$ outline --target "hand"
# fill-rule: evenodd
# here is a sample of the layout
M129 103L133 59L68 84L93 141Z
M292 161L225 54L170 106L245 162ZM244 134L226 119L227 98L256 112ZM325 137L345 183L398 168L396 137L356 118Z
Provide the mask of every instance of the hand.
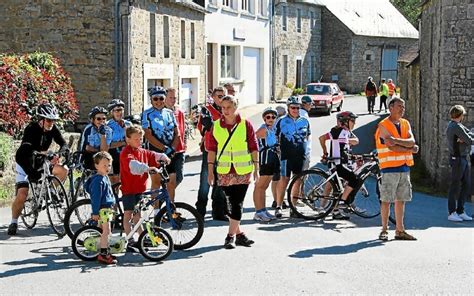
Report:
M105 124L101 125L98 129L98 133L102 135L106 135L109 129L111 129L106 125Z
M260 176L259 177L259 173L257 169L254 169L253 176L254 182L257 182Z
M166 146L165 145L165 149L164 153L167 154L165 155L171 158L174 155L175 151L172 147Z
M50 162L53 166L54 165L58 164L59 160L59 156L58 155L54 155Z
M412 148L412 153L415 154L419 152L419 146L415 144Z
M92 217L92 221L93 220L97 222L99 219L99 215L92 215L91 219Z
M209 170L208 175L208 183L210 186L214 186L214 174L213 170Z
M162 161L166 163L166 165L169 165L171 163L171 159L165 154L162 154L161 158L160 156L160 161Z
M391 136L387 137L384 140L386 145L389 146L395 146L395 142L393 137Z
M457 141L459 143L464 143L464 141L460 138L458 138Z
M149 167L148 172L150 174L156 174L158 173L158 169L155 167Z

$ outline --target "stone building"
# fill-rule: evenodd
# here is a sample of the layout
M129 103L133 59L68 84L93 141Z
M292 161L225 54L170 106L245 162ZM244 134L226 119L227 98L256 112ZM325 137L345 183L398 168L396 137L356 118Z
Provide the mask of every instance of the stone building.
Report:
M410 119L412 129L418 141L417 135L421 129L420 121L422 110L420 103L421 92L420 87L420 61L418 44L407 49L407 50L398 60L398 66L399 80L397 85L400 89L400 95L405 101L405 116Z
M368 76L372 76L377 83L383 78L392 78L396 84L398 80L397 65L397 60L409 47L418 42L418 32L388 0L323 0L325 7L322 12L322 80L327 82L336 81L343 90L352 93L359 93L364 89Z
M321 74L321 31L322 27L321 18L321 5L319 0L290 0L286 1L276 1L274 8L272 27L272 47L273 51L272 72L272 95L276 100L285 99L291 94L291 89L286 86L290 85L296 88L303 88L307 83L319 81Z
M461 104L467 109L467 115L463 123L470 128L474 127L474 66L473 43L474 4L469 0L425 0L423 4L423 11L421 15L420 36L419 74L421 78L419 85L410 86L408 91L413 91L414 88L420 87L419 103L421 116L410 119L420 128L416 136L420 146L420 155L428 170L433 182L439 188L446 187L450 174L446 136L446 129L449 119L449 110L452 105Z
M27 0L23 1L0 1L0 17L2 21L0 28L0 52L20 54L35 51L49 52L59 58L64 68L70 75L80 107L80 122L85 123L89 109L96 105L105 105L114 97L121 97L127 104L127 113L140 113L148 99L145 96L147 87L154 84L172 85L179 90L181 97L181 104L186 107L190 99L195 101L204 97L204 33L203 21L205 11L203 7L192 2L143 0L131 1L106 0L100 1L58 1L48 0L42 1ZM168 16L168 30L163 29L164 16ZM163 39L168 40L169 49L166 57ZM168 32L167 39L162 36ZM166 77L161 74L165 69Z

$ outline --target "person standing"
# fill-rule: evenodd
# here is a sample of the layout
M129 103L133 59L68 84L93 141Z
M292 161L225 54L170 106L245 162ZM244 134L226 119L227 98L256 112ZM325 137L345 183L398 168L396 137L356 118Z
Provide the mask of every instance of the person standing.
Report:
M405 101L395 96L389 104L389 109L390 115L379 123L375 135L376 147L381 170L380 198L381 202L381 210L382 230L379 236L379 240L388 241L388 222L391 202L395 204L395 213L396 225L395 240L416 240L416 238L406 232L404 225L404 219L405 203L412 200L412 194L410 178L410 167L414 165L413 154L418 152L419 147L416 144L409 121L403 118L405 110Z
M472 145L474 142L474 135L461 123L466 113L464 107L460 105L453 105L450 110L451 121L449 123L446 131L448 143L449 157L449 164L451 168L451 184L448 193L448 220L453 222L472 221L472 217L466 214L464 210L464 204L470 193L471 180L469 163L467 159Z
M392 79L388 79L387 85L388 87L388 104L393 97L393 96L397 94L396 87L396 85L394 84Z
M211 130L213 122L221 117L221 101L225 94L223 87L217 87L212 92L212 103L208 102L205 107L201 108L201 113L198 120L198 129L201 133L202 139L200 147L202 152L202 161L200 177L200 181L196 206L197 211L198 211L204 219L206 213L206 209L208 200L208 196L210 187L208 183L208 154L207 149L205 146L205 141L207 133ZM225 212L226 205L225 200L225 195L219 187L213 187L213 191L211 195L212 201L212 216L214 220L223 221L228 221Z
M312 109L313 103L312 99L308 96L303 96L301 99L301 106L300 111L299 113L301 117L305 117L308 121L310 120L309 113ZM311 156L312 146L312 141L311 136L312 135L308 136L308 140L306 148L306 154L305 161L303 166L303 170L305 170L309 168Z
M382 110L382 104L384 107L384 111L387 112L387 101L386 103L389 93L389 88L386 82L385 78L382 78L380 88L379 86L380 98L380 105L378 113L380 113Z
M365 93L367 100L368 112L369 114L374 113L375 97L376 99L377 93L377 87L375 83L374 84L373 79L372 77L368 77L368 81L365 88Z
M258 146L256 137L251 123L247 120L241 118L237 111L237 100L232 96L224 96L221 103L222 109L222 117L214 122L210 131L206 136L206 147L208 151L208 184L215 187L215 179L218 184L225 193L228 206L229 225L228 232L224 244L224 248L229 249L233 249L236 245L249 247L255 242L248 238L240 228L240 222L242 215L243 207L243 203L250 181L252 173L254 181L258 182L259 174ZM214 167L216 168L217 178L214 175Z

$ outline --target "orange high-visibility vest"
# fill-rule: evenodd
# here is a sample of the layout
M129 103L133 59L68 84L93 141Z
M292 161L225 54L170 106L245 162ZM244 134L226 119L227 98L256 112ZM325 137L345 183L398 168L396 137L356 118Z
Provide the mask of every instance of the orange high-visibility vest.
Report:
M394 83L387 83L389 90L389 96L393 96L393 95L395 92L396 87Z
M376 150L377 148L378 157L381 169L399 167L405 165L410 166L414 166L413 154L410 152L395 152L390 150L387 145L381 143L380 136L379 137L380 132L379 127L382 126L394 137L397 138L408 139L410 136L409 132L410 130L410 126L409 122L405 119L401 118L400 120L401 136L399 133L395 125L387 118L380 122L375 134Z

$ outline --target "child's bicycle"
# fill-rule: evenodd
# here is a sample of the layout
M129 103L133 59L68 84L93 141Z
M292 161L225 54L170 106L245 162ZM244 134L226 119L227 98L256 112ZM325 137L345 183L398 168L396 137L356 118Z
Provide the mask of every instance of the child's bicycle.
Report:
M153 261L159 261L163 260L169 256L173 250L173 239L169 233L151 222L149 218L153 215L153 210L152 205L159 200L159 193L161 189L147 191L143 193L140 201L136 206L133 212L134 215L141 212L142 216L136 225L134 225L130 233L124 237L121 234L117 236L111 235L109 238L109 246L111 254L122 253L126 248L129 240L139 229L143 225L143 232L141 233L137 242L137 246L141 254L147 259ZM100 240L102 229L96 226L89 225L81 228L75 233L72 239L72 248L74 253L81 259L87 261L92 261L96 260L100 252Z

